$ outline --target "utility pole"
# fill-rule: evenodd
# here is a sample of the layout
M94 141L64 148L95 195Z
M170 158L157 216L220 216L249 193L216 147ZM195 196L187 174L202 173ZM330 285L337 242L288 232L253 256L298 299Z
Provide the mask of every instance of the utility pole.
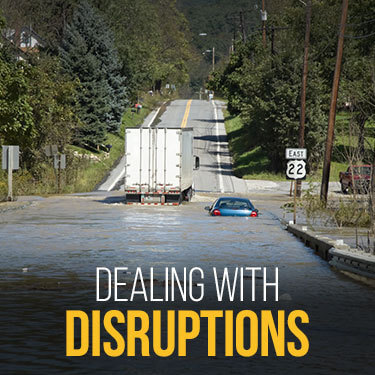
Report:
M275 29L273 25L271 28L271 54L274 55L275 55L274 41L275 37Z
M212 70L214 73L215 67L215 47L213 47L212 50Z
M233 34L232 43L232 52L236 51L235 50L236 36L236 25L234 24Z
M265 10L265 0L262 0L262 35L263 47L266 48L266 26L267 14Z
M370 228L373 235L375 234L375 203L374 199L375 183L375 167L374 169L375 163L375 153L373 149L373 159L371 169L370 185L369 196L369 205L370 217L371 221Z
M336 109L338 92L341 69L342 56L343 54L344 37L348 8L348 0L343 0L342 5L342 10L340 27L337 50L336 61L333 83L331 96L331 100L329 118L327 135L323 169L322 181L321 186L320 199L326 203L327 199L330 173L330 168L334 136L334 128L336 116Z
M311 25L312 5L312 0L307 0L306 9L306 28L305 32L304 55L303 68L301 90L301 95L300 118L299 135L298 144L299 148L304 148L305 142L304 143L305 131L306 103L306 90L307 86L308 66L308 61L309 45ZM298 179L297 186L297 196L300 197L301 195L302 181Z

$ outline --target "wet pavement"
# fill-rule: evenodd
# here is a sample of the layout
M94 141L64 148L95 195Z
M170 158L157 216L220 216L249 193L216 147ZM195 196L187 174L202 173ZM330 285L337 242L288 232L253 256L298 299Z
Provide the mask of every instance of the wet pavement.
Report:
M2 374L122 374L208 373L311 374L371 374L375 365L373 351L375 347L374 290L331 270L327 264L280 226L278 219L281 202L279 197L255 197L254 203L262 214L257 218L209 217L203 207L215 198L209 195L199 197L193 202L177 207L125 206L120 193L55 197L38 200L24 209L2 213L0 219L0 296L1 300L0 321L0 358ZM203 302L193 305L194 310L204 307L215 309L228 308L228 303L221 304L215 301L212 269L245 267L279 267L279 302L262 302L262 278L256 281L256 302L229 303L230 308L255 310L266 309L305 310L310 318L308 333L310 348L308 355L301 358L263 358L259 355L253 358L207 358L199 342L190 344L192 356L178 359L148 358L69 358L65 357L65 310L102 308L129 309L155 308L145 302L95 304L95 267L127 267L134 276L135 267L141 267L147 278L147 269L154 267L154 278L163 286L164 267L176 267L178 272L184 268L201 267L205 272L206 295ZM173 307L192 308L188 303L176 303ZM131 280L131 274L125 274L123 278Z

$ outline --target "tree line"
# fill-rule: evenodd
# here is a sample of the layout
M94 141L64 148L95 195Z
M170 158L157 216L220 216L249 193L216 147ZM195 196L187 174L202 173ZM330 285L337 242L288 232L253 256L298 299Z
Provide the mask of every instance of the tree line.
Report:
M191 55L191 48L188 41L188 30L185 18L177 11L175 0L140 0L135 2L128 0L108 0L104 1L88 0L60 0L52 2L48 0L0 0L0 26L2 33L0 47L0 144L19 144L22 151L22 166L37 172L36 161L40 158L45 144L57 144L61 152L65 145L73 143L90 149L105 143L108 132L118 134L124 111L129 104L137 100L139 93L152 89L160 90L165 83L180 85L188 80L186 64ZM37 54L33 51L25 52L23 62L16 59L19 49L16 41L10 42L6 37L26 26L37 33L44 41Z
M232 115L241 115L246 131L243 141L247 143L249 148L259 145L269 155L271 167L276 172L283 171L285 147L298 146L298 137L300 114L300 100L306 9L302 2L295 0L284 0L273 4L269 9L266 31L266 46L263 45L261 29L257 29L247 35L247 40L238 40L235 45L235 49L226 65L210 77L209 87L222 92L228 99L228 109ZM350 113L350 123L355 130L358 141L356 148L361 151L359 159L366 159L364 143L367 135L373 136L371 126L374 122L375 106L375 3L369 0L349 3L349 14L345 36L344 53L338 107ZM329 103L335 60L341 9L341 0L319 1L313 0L306 106L306 123L305 144L309 151L309 166L315 169L320 163L323 154L328 120ZM345 128L344 133L349 134L349 129Z

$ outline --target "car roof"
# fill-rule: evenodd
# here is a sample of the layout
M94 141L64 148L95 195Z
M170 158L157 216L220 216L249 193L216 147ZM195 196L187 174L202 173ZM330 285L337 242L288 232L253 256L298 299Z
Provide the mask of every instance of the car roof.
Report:
M219 200L223 200L221 199L230 200L234 199L232 200L247 201L251 201L247 198L235 197L221 197L219 198L217 199Z

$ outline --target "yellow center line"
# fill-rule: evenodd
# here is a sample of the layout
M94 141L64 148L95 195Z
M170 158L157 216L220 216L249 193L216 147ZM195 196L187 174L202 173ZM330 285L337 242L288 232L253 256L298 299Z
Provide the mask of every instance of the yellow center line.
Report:
M185 113L181 124L181 128L185 128L186 126L189 114L192 101L193 100L189 100L187 103Z

